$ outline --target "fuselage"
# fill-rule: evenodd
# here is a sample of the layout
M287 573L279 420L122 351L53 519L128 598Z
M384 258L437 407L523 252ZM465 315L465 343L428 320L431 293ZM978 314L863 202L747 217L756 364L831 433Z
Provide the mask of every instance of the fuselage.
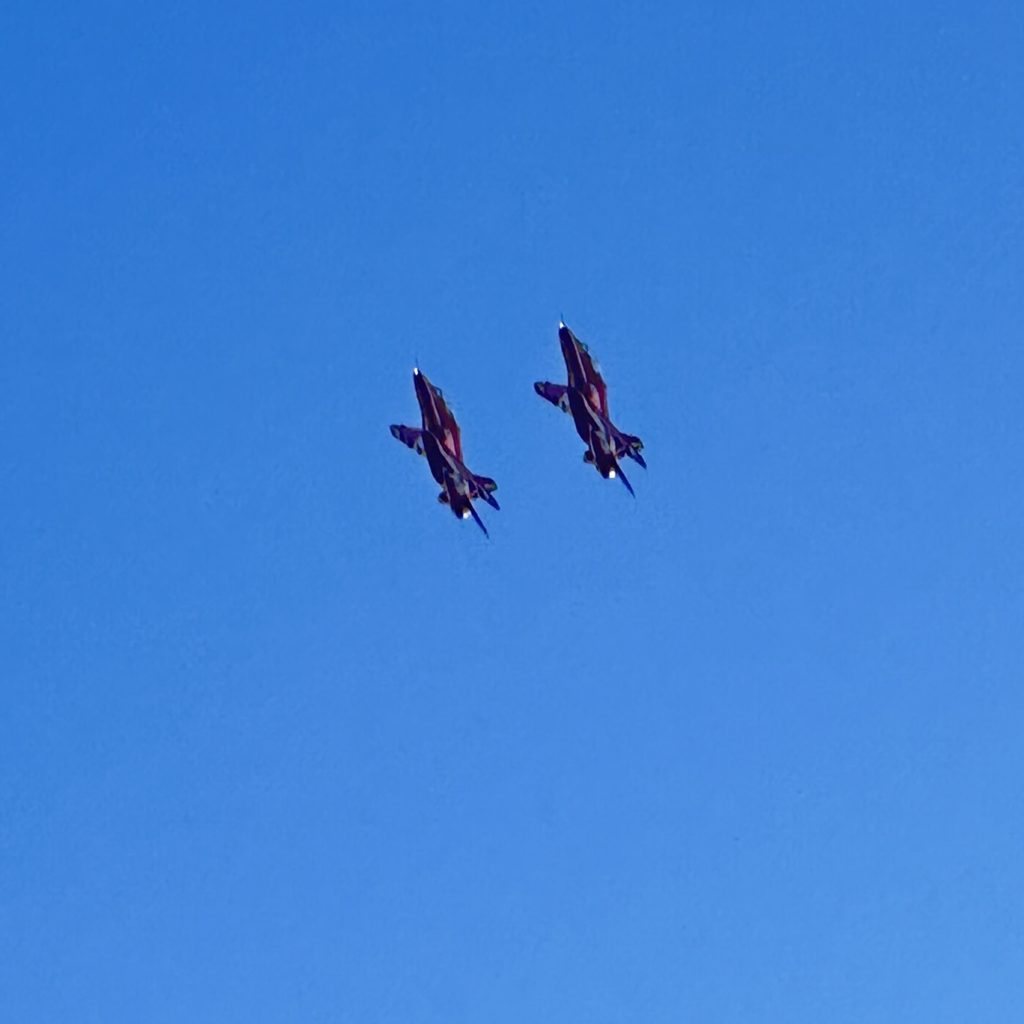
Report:
M433 478L442 488L443 500L457 517L464 518L470 516L471 487L467 477L468 471L465 466L450 453L433 433L424 430L422 437L423 449Z
M570 386L566 393L569 404L569 410L578 434L584 442L590 445L592 435L597 435L610 440L609 424L592 405L581 390Z
M423 430L438 432L443 428L437 399L426 375L415 368L413 372L414 387L421 414Z
M616 444L608 423L588 402L581 391L575 388L568 388L567 393L570 410L577 433L587 446L586 461L592 462L602 477L607 478L614 477L618 471L618 465L616 459Z
M422 428L424 432L433 434L441 440L446 450L453 456L457 456L459 446L452 425L448 420L453 418L443 399L438 396L426 376L418 368L413 371L415 392L421 412Z
M559 327L559 337L560 345L567 371L568 387L582 389L586 382L586 374L578 341L564 324Z
M422 435L422 445L433 477L438 484L444 485L446 474L458 477L462 476L461 467L458 467L454 458L447 450L434 433L425 429Z
M567 384L570 389L577 388L595 410L600 410L600 399L597 389L591 382L588 377L584 354L579 341L567 326L560 324L559 331L559 340L567 372Z

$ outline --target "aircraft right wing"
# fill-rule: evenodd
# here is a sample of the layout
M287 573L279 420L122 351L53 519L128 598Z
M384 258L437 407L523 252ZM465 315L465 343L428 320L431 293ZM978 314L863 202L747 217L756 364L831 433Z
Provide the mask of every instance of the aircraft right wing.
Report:
M446 401L440 388L430 385L435 397L440 423L441 438L446 449L459 460L463 460L460 429L454 414Z
M609 414L606 383L588 349L581 342L580 347L581 358L587 383L591 389L591 398L596 398L596 407L605 418L609 418Z

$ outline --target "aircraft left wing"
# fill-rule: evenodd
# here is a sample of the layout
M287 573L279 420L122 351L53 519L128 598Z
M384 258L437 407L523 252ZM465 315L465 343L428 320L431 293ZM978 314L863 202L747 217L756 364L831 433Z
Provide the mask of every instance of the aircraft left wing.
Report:
M556 406L564 412L569 412L569 406L566 386L547 382L537 381L534 385L535 391L542 397Z
M402 425L391 425L390 430L393 436L418 454L423 455L424 451L422 440L422 430Z

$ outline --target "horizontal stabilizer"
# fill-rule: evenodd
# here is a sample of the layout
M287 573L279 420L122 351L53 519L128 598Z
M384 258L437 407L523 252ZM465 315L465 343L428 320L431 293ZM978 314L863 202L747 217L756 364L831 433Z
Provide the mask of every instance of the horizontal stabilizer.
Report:
M474 491L473 496L482 499L497 510L501 508L493 496L492 492L497 489L497 484L493 479L481 476L474 476L473 481Z
M640 453L644 447L641 439L634 435L623 434L617 431L616 436L616 457L620 458L624 456L631 458L643 468L647 468L646 461Z
M639 450L630 446L626 446L618 450L616 454L620 458L624 455L632 459L639 464L642 468L646 469L647 465L644 457L640 454Z

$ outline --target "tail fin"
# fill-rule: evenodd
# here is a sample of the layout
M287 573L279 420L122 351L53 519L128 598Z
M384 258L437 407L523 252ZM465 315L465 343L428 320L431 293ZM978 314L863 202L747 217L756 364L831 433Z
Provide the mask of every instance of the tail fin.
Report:
M620 465L616 465L615 471L631 495L635 498L635 493L628 479L622 470Z
M485 526L471 502L470 502L468 506L473 518L488 539L489 539L489 534Z

